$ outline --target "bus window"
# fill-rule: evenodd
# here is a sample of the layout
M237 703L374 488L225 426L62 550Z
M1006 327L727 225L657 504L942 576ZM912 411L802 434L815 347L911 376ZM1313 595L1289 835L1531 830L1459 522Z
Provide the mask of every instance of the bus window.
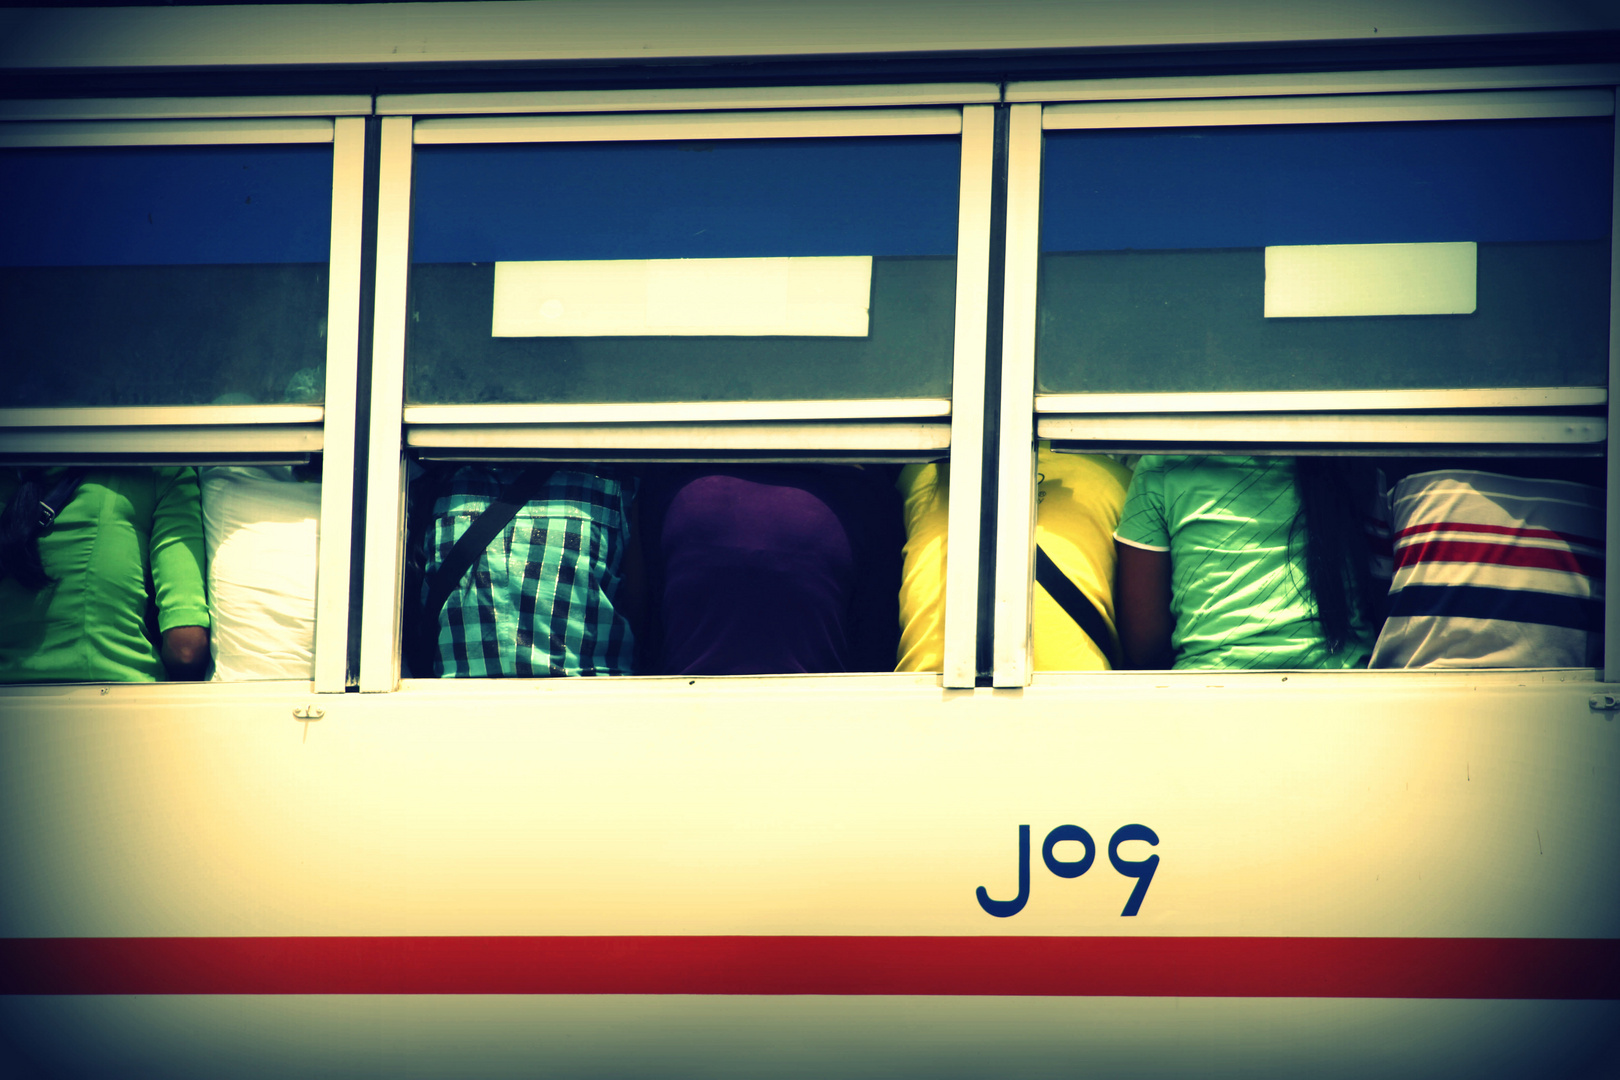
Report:
M324 394L333 158L331 145L159 146L16 147L0 150L0 197L16 216L0 238L0 353L9 358L0 407L321 403Z
M28 468L0 477L0 682L149 682L202 679L209 667L209 613L204 580L205 554L196 470L183 467Z
M1038 394L1386 390L1423 388L1602 387L1607 377L1612 124L1608 116L1415 123L1354 123L1048 132L1043 161Z
M312 681L321 692L341 692L346 685L365 140L363 120L348 113L370 110L366 99L196 100L197 116L176 118L175 102L62 103L52 114L97 123L0 122L0 190L18 211L16 226L0 239L0 351L10 362L0 401L0 456L7 478L36 487L65 475L82 479L76 495L40 538L47 582L23 596L7 576L4 668L11 681L154 681L167 677ZM64 663L56 640L86 620L105 629L102 645ZM104 585L106 605L75 615L72 604Z
M1518 96L1456 95L1454 100L1371 96L1322 105L1320 99L1015 107L1009 144L1008 320L1028 332L1004 358L995 648L997 685L1027 684L1030 593L1039 599L1028 552L1033 435L1071 452L1148 454L1132 493L1168 475L1209 478L1212 492L1274 488L1278 501L1297 502L1296 471L1344 454L1324 475L1355 472L1357 459L1430 455L1465 459L1450 476L1403 480L1402 507L1423 518L1439 511L1415 489L1439 483L1469 530L1509 530L1485 552L1463 544L1403 546L1392 601L1404 622L1392 624L1380 650L1375 587L1364 586L1335 666L1504 666L1587 667L1600 653L1603 493L1592 486L1569 489L1580 513L1549 518L1534 503L1544 485L1565 482L1541 467L1560 456L1595 464L1607 450L1613 104L1607 92L1563 91ZM1233 600L1231 579L1195 581L1190 558L1175 559L1163 525L1147 529L1134 493L1121 526L1119 591L1135 612L1124 649L1132 666L1184 666L1196 660L1193 636L1220 631L1173 618L1172 602L1208 615L1217 593L1227 598L1237 636L1256 609ZM1306 649L1241 659L1215 650L1205 657L1214 668L1322 666ZM1517 494L1518 514L1457 494L1470 478ZM1514 592L1544 587L1568 601L1528 606ZM1303 512L1279 514L1277 537L1302 528ZM1470 552L1517 568L1457 567ZM1557 533L1553 552L1522 541L1535 532ZM1316 599L1293 589L1318 627ZM1523 460L1493 481L1491 462ZM1463 607L1484 625L1459 632ZM1321 478L1304 484L1313 498L1333 485ZM1337 561L1363 570L1366 556L1341 554ZM1540 587L1524 570L1541 561ZM1343 522L1331 535L1359 539ZM1552 635L1522 629L1559 623ZM1189 495L1175 513L1198 511ZM1018 406L1033 399L1033 423Z
M672 402L838 399L944 399L950 396L960 140L947 135L902 138L734 139L592 143L420 146L414 166L413 238L406 398L407 404Z
M895 667L903 529L892 464L734 463L527 463L431 464L410 484L404 640L407 669L412 676L497 677L786 674L892 671Z
M690 675L895 670L902 528L895 466L946 460L970 480L958 513L977 548L993 143L992 109L977 107L648 115L384 118L380 220L407 222L379 233L379 324L401 327L373 383L370 521L382 530L399 519L395 446L422 463L482 466L498 487L515 481L525 465L595 469L635 478L631 515L642 523L625 555L642 573L632 670ZM398 629L428 592L406 581L392 612L369 590L362 628L361 690L391 690L399 673L517 674L516 658L463 664L444 607L430 619L439 654L401 663L420 635ZM953 562L955 625L947 685L973 685L974 561ZM410 542L422 564L442 563L462 531L448 502L411 491L416 518L444 517L440 543ZM623 673L621 659L602 666L538 646L522 673ZM380 549L368 550L367 580L402 579ZM814 518L820 548L792 551L788 535ZM803 557L817 566L791 583L787 563Z

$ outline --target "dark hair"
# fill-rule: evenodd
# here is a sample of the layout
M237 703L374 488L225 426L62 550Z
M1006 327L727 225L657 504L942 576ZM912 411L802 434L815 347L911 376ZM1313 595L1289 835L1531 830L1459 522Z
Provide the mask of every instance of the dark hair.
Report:
M1304 533L1304 562L1306 583L1328 650L1338 653L1349 641L1356 616L1375 629L1382 620L1386 590L1373 579L1367 517L1376 495L1376 470L1363 458L1301 457L1295 458L1295 484L1300 508L1293 528Z
M54 582L45 572L38 549L38 537L41 531L41 505L50 493L52 485L45 480L45 470L41 468L20 469L20 483L0 514L0 581L13 576L26 590L37 591Z

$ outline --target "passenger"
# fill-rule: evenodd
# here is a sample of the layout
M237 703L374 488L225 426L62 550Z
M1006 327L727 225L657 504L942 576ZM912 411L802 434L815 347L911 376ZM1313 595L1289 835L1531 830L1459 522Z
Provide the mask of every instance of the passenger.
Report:
M90 681L95 682L154 682L166 678L193 680L206 676L209 660L209 617L204 588L204 548L195 469L169 468L25 469L0 478L0 682ZM155 628L148 623L148 607L155 600Z
M1387 618L1372 657L1372 667L1602 667L1603 644L1604 494L1588 484L1449 467L1408 476L1394 486L1391 501L1396 566Z
M902 534L891 470L858 467L737 465L677 468L650 482L642 519L646 526L649 588L656 614L651 621L655 670L673 674L755 674L892 670L897 640L896 607Z
M317 467L209 467L200 471L202 512L208 555L207 565L214 680L313 679L314 628L321 486Z
M425 605L408 629L413 647L412 674L458 677L601 675L632 674L636 639L620 599L636 482L590 466L532 467L464 466L445 477L433 471L417 483L417 498L431 508L431 523L422 531L424 575L419 595Z
M1038 469L1036 546L1051 562L1038 562L1033 605L1033 666L1040 671L1108 669L1117 652L1113 596L1115 550L1111 538L1124 503L1130 472L1107 456L1056 453L1043 443L1036 452ZM903 497L907 537L900 597L901 636L897 671L941 671L944 663L944 583L947 548L949 465L907 465L896 484Z
M1138 463L1116 537L1119 555L1117 598L1122 646L1127 666L1138 668L1353 668L1366 666L1379 618L1384 588L1374 580L1368 528L1376 498L1376 473L1352 459L1146 456Z

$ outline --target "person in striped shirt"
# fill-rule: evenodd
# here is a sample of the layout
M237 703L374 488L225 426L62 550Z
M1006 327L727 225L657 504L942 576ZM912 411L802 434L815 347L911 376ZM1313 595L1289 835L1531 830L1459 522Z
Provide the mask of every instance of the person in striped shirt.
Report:
M1392 489L1391 502L1395 569L1388 616L1373 653L1372 667L1581 667L1602 665L1604 510L1602 490L1589 484L1449 467L1407 476Z

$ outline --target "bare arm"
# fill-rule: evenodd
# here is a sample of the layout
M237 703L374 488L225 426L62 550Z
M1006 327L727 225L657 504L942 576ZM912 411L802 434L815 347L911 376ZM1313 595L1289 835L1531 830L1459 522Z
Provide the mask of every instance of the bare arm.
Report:
M1161 669L1170 667L1174 659L1171 642L1175 622L1171 609L1171 565L1169 553L1148 550L1117 542L1117 566L1114 596L1117 626L1126 668Z
M200 626L178 626L162 632L161 658L171 680L196 681L205 677L210 659L208 628Z

